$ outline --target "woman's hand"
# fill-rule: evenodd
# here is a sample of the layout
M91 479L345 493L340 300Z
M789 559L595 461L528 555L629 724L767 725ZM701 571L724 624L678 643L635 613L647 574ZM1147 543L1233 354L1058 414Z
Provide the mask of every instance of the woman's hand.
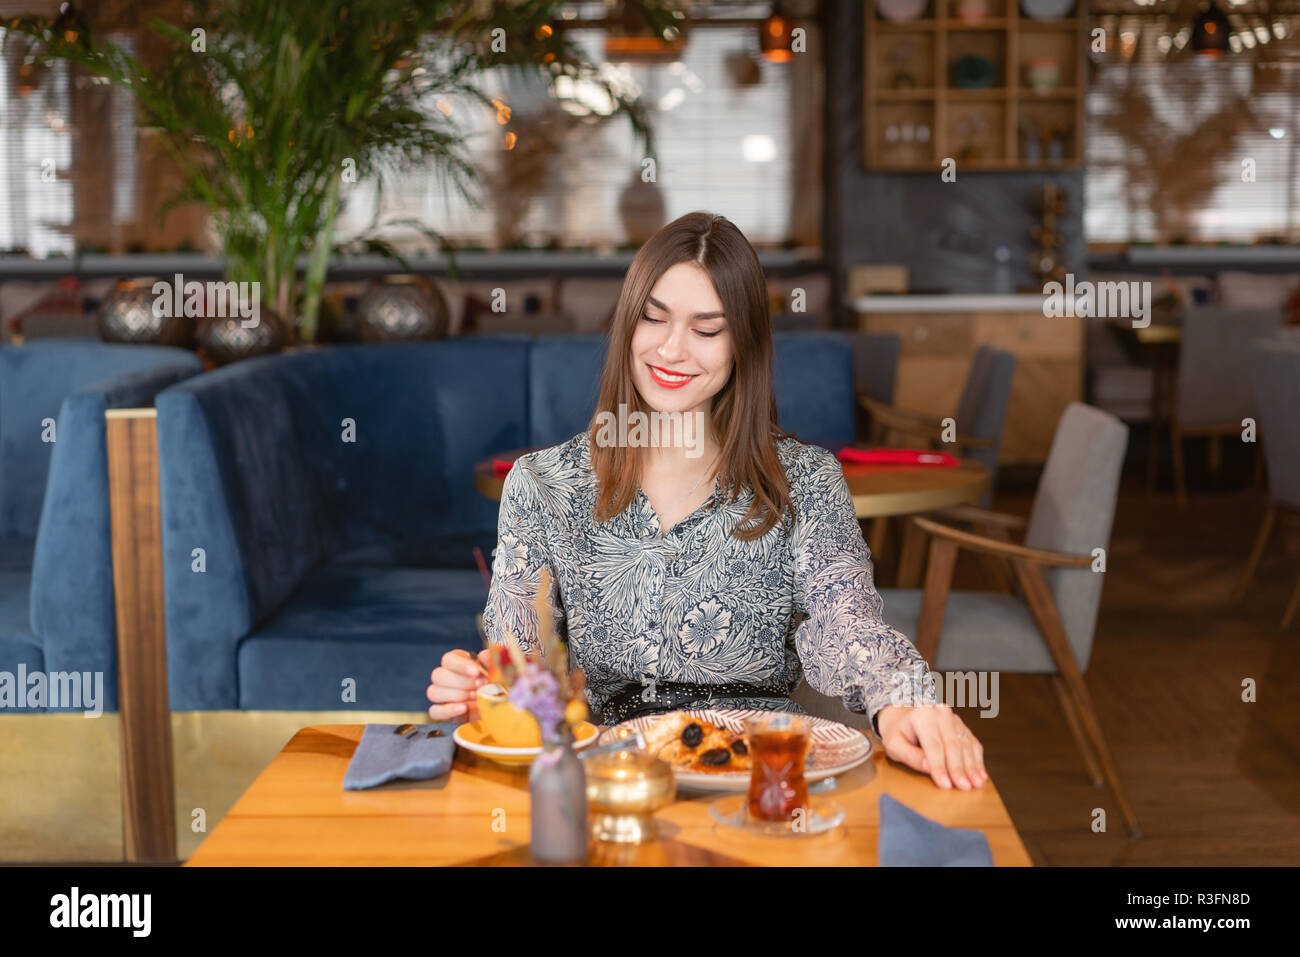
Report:
M962 790L982 786L988 778L983 761L983 747L948 705L940 704L915 707L889 705L878 711L877 722L886 756L931 776L940 788L951 788L954 782Z
M427 710L433 721L447 721L465 715L468 721L477 721L479 717L476 699L477 688L489 683L476 666L469 652L457 649L445 653L440 666L432 671L427 697L434 704ZM485 667L488 663L489 650L485 649L478 654L478 659Z

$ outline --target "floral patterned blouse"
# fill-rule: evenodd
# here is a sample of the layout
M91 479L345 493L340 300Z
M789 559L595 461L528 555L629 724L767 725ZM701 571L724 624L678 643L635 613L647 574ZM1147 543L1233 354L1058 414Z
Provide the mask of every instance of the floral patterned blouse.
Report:
M528 653L537 650L537 617L534 604L543 564L550 568L556 633L567 640L573 665L585 671L588 703L600 723L614 723L624 716L607 708L618 691L656 681L725 686L741 682L775 697L711 696L677 706L803 710L787 697L804 676L815 691L842 699L849 710L873 716L889 703L896 673L926 666L912 643L882 620L882 600L873 585L870 557L839 462L828 450L785 437L776 442L797 514L788 535L780 524L750 543L729 535L748 510L753 491L747 487L729 503L717 478L712 498L663 534L657 514L641 489L626 510L602 523L593 519L596 485L586 431L563 443L519 457L504 481L494 570L483 622L489 642L501 643L507 629Z

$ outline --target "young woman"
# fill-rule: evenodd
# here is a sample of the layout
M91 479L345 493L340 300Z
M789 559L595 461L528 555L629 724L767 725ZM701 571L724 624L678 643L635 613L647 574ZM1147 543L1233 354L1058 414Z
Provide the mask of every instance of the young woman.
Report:
M536 646L535 598L543 565L550 569L557 633L567 638L573 662L585 672L588 701L595 719L608 725L640 714L698 707L802 710L788 698L802 677L823 694L841 697L850 710L870 714L888 756L930 775L940 787L978 788L986 779L981 745L947 705L906 707L891 703L900 671L910 676L927 670L914 646L881 619L882 602L873 585L869 556L839 463L827 450L801 443L777 427L771 376L773 341L764 277L754 250L733 224L719 216L694 212L666 225L641 248L629 270L615 311L596 418L589 429L562 444L520 457L504 482L493 576L483 622L490 642L501 642L507 630L529 651ZM429 715L435 720L476 719L475 691L484 682L467 651L450 651L431 675ZM656 423L659 431L619 433L596 423L636 422L635 412Z

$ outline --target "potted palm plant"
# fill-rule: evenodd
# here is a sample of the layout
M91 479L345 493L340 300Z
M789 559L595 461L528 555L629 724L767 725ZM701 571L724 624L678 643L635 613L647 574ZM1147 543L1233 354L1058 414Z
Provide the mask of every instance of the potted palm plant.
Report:
M56 19L21 17L8 20L6 36L25 35L33 63L60 57L133 92L142 125L156 128L183 175L184 188L166 204L197 202L207 207L222 245L227 281L259 283L264 302L282 320L285 339L307 341L315 338L320 299L346 183L374 175L381 184L386 175L416 163L434 166L448 187L465 194L476 177L457 118L430 104L464 97L491 107L508 122L509 106L486 92L486 70L502 66L547 80L598 86L630 121L649 151L652 147L644 113L634 96L613 84L566 35L557 0L521 0L503 3L393 0L316 0L302 4L271 0L193 0L183 22L150 21L152 55L138 57L99 33L70 2ZM658 2L629 2L656 32L671 34L679 17ZM299 257L306 257L305 276L299 278ZM392 253L377 241L370 248Z

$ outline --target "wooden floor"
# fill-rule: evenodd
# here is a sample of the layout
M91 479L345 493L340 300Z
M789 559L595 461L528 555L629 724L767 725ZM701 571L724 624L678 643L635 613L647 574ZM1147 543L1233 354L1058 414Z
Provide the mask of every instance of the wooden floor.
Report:
M1281 613L1300 573L1300 527L1276 536L1245 603L1233 603L1230 594L1244 567L1265 508L1263 492L1234 491L1194 494L1187 512L1179 513L1168 489L1148 498L1141 486L1126 480L1115 522L1096 641L1086 680L1118 769L1145 836L1131 843L1108 790L1092 787L1046 677L1001 675L999 716L988 720L965 708L961 714L986 747L986 763L1036 865L1300 865L1300 621L1281 631ZM1033 485L1020 484L998 495L997 509L1028 514ZM982 587L979 567L971 563L960 570L957 586ZM1094 834L1091 824L1095 807L1107 809L1108 832ZM1241 701L1245 678L1256 681L1256 703Z

